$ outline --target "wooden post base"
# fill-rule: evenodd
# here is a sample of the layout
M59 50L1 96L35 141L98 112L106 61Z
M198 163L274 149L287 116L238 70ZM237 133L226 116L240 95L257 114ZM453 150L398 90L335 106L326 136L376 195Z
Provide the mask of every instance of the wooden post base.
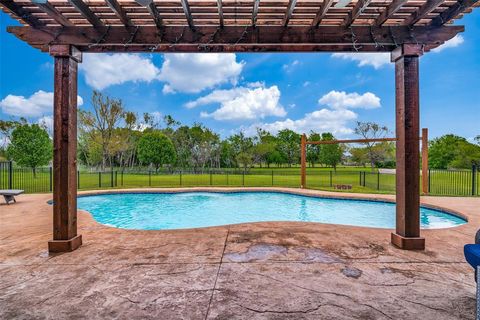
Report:
M425 250L425 238L421 237L404 237L395 233L391 233L391 241L393 245L401 249L406 250Z
M75 250L81 246L82 244L82 235L78 235L68 240L52 240L48 242L48 248L49 252L53 253L66 252L70 252Z

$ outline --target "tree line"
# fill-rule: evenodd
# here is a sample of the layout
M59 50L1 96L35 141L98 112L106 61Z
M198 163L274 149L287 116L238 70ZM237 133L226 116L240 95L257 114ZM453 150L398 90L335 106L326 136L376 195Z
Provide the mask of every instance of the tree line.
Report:
M169 115L159 118L154 114L146 113L139 115L126 109L121 100L109 97L94 90L92 97L92 111L80 109L78 113L78 160L81 165L102 170L114 167L126 169L149 166L152 170L180 168L200 172L214 168L240 168L246 171L253 167L290 167L300 163L300 147L301 135L289 129L283 129L274 134L259 128L254 136L246 136L242 131L223 139L220 135L202 124L184 125ZM17 120L0 120L0 133L3 137L4 142L0 149L0 158L13 160L20 166L35 168L49 164L52 158L52 142L44 125L28 123L26 119ZM308 145L306 159L310 167L327 166L336 169L339 164L369 167L373 169L377 167L395 168L395 144L390 142L360 144L353 146L338 144L326 144ZM438 169L457 168L468 168L475 164L480 164L480 135L473 144L464 138L450 134L435 139L429 142L429 167ZM360 138L383 138L391 134L388 128L372 122L357 122L354 132ZM312 131L307 134L310 141L326 141L337 140L333 133Z

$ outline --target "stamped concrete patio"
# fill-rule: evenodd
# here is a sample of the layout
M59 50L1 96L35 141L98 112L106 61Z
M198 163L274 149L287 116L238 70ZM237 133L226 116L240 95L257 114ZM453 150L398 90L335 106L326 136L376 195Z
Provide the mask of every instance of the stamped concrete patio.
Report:
M451 229L422 231L428 244L425 252L402 251L391 246L389 230L310 223L285 222L245 224L198 229L165 231L131 231L112 228L97 224L87 212L79 213L79 233L83 235L84 245L74 252L48 256L47 241L51 239L52 209L46 202L51 194L20 196L16 205L0 205L0 319L437 319L474 319L475 291L473 272L463 259L463 244L471 242L480 221L480 198L456 198L424 197L421 202L456 210L469 218L469 224ZM336 195L332 193L294 189L295 192ZM374 198L391 199L393 197L375 195ZM341 196L366 197L342 193Z

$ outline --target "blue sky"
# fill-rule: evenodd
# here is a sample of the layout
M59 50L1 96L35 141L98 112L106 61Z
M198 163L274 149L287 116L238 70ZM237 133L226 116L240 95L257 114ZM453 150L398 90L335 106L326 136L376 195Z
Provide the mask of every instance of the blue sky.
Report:
M90 97L94 88L122 100L126 108L140 114L147 112L164 115L168 114L185 124L201 122L226 136L240 129L252 134L258 126L274 132L283 128L290 128L300 132L313 130L334 132L337 137L353 137L351 130L357 121L373 121L386 125L394 131L394 70L388 55L364 54L355 56L320 53L275 54L246 54L168 55L154 54L84 55L84 62L80 67L78 92L83 101L81 108L91 109ZM428 53L421 58L421 125L429 128L431 137L453 133L469 138L480 134L480 91L478 87L480 47L477 40L480 33L480 8L456 23L466 25L466 31L439 51ZM5 14L0 13L0 119L11 119L22 115L33 121L50 121L52 112L53 72L53 60L49 55L32 48L5 31L7 25L17 24Z

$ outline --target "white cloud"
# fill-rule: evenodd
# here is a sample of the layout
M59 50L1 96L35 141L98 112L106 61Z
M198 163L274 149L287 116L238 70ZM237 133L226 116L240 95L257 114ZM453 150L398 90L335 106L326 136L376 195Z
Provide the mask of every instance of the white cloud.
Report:
M106 54L88 54L84 54L83 62L80 66L80 70L84 72L86 83L95 89L101 90L112 85L116 85L131 81L134 82L149 82L157 78L160 71L153 63L150 57L146 57L139 54L128 54L124 53L112 54L104 53Z
M358 62L358 66L362 67L363 66L371 66L375 68L375 69L379 69L385 65L391 64L390 57L390 53L334 53L331 57Z
M442 45L430 51L435 52L437 53L449 48L454 48L464 43L464 39L462 35L456 35L455 37L447 41Z
M202 112L201 117L211 117L217 120L248 120L261 119L267 116L273 116L282 117L286 115L286 112L279 102L281 93L277 86L266 87L262 85L251 87L238 87L228 90L215 90L209 94L194 101L188 102L186 105L187 108L193 108L199 106L213 104L220 104L220 108L211 113Z
M174 54L165 54L165 60L162 66L158 79L167 83L163 89L164 93L182 92L191 93L198 93L205 89L214 87L221 84L228 83L236 84L239 76L244 66L244 62L237 62L235 53L197 53L193 54L181 53Z
M347 93L343 91L331 91L319 99L319 104L323 104L335 109L353 108L372 109L381 107L380 98L371 92L367 92L361 95L355 92L351 93Z
M293 62L288 64L284 64L282 67L285 72L290 73L294 71L296 67L300 65L302 63L298 60L294 60Z
M0 101L0 106L3 113L15 116L24 117L39 117L47 114L51 114L53 110L53 100L54 96L53 92L46 92L42 90L39 90L27 98L23 96L11 95L7 95L4 99ZM82 97L78 96L77 101L78 106L80 106L84 103Z
M268 123L257 123L245 128L246 127L241 128L245 133L247 135L251 136L255 134L257 128L261 128L274 134L283 129L290 129L300 133L307 133L312 130L318 132L330 132L338 136L350 134L354 131L347 126L349 122L357 118L357 114L350 110L345 109L331 110L323 107L322 109L306 114L303 118L295 120L289 119Z

